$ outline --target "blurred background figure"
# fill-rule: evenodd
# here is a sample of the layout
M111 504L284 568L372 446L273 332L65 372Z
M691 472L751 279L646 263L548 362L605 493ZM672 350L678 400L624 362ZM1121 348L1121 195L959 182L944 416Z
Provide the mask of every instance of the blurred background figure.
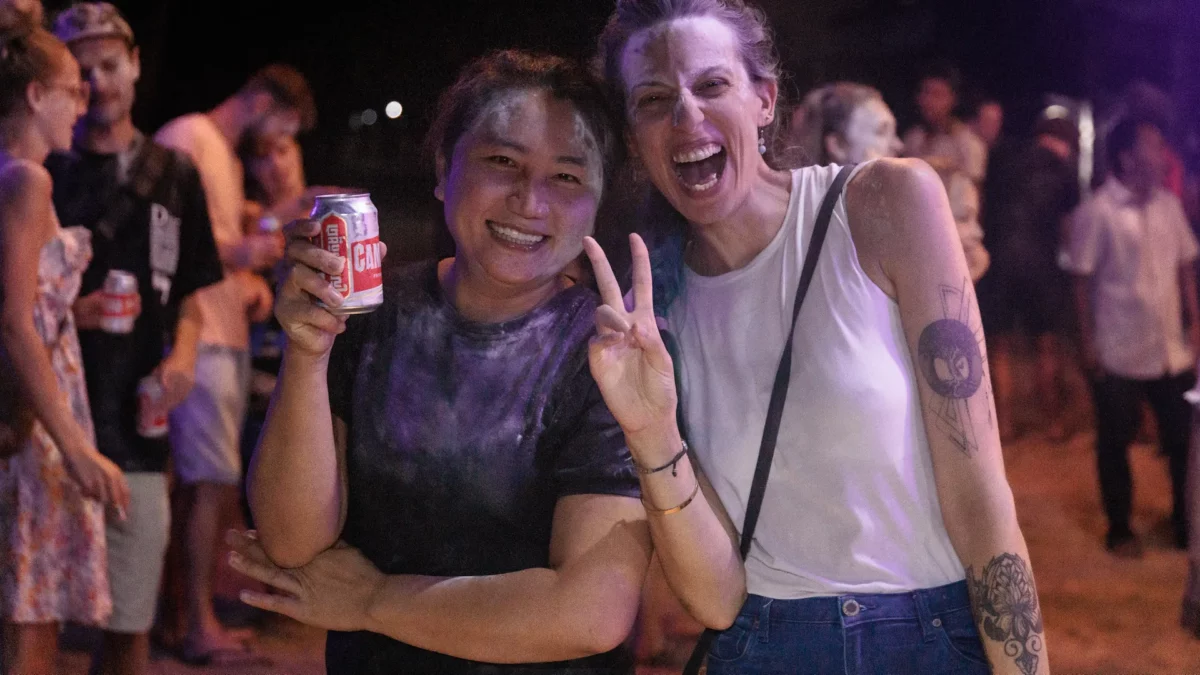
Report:
M1078 177L1074 162L1080 138L1074 123L1066 119L1043 119L1037 123L1033 139L1009 152L995 154L985 185L984 243L992 256L992 269L979 285L980 307L990 343L989 350L999 425L1003 441L1015 439L1018 430L1013 419L1014 382L1013 360L1018 338L1024 336L1034 340L1036 355L1036 408L1044 412L1043 423L1051 440L1060 441L1066 437L1062 398L1063 340L1070 325L1070 279L1057 265L1061 229L1079 201Z
M974 183L981 184L986 173L987 157L987 145L956 115L963 78L957 68L947 63L935 63L925 70L919 82L916 99L921 121L904 135L904 155L923 159L940 171L960 170Z
M839 82L823 86L809 93L793 112L790 127L789 145L800 150L805 164L821 165L859 163L879 158L897 156L904 147L896 135L897 124L894 115L877 89L857 83ZM974 183L961 171L957 170L954 161L949 159L933 164L946 188L972 279L977 281L988 268L988 254L983 245L983 233L979 221L979 195Z
M105 546L105 506L111 507L114 519L129 506L128 486L119 468L97 451L77 332L71 308L79 293L83 273L92 255L90 232L80 227L61 228L53 206L51 177L42 165L51 151L70 149L73 125L87 111L88 85L80 79L79 65L65 46L51 34L24 21L0 28L0 373L0 540L0 624L3 628L0 662L6 674L49 675L55 672L60 628L65 622L104 626L112 611Z
M1132 485L1128 450L1137 433L1143 401L1148 401L1155 415L1162 452L1168 457L1172 491L1171 527L1177 548L1185 548L1188 536L1185 489L1191 410L1183 395L1195 385L1196 356L1200 347L1200 311L1194 265L1200 251L1178 198L1162 187L1167 164L1163 131L1154 121L1126 118L1116 125L1108 136L1107 153L1112 174L1095 194L1074 213L1059 265L1073 275L1084 365L1091 378L1097 423L1096 451L1101 492L1109 527L1105 547L1117 557L1138 558L1144 553L1141 538L1131 527Z
M979 139L983 141L989 152L994 149L1001 140L1004 123L1004 111L1002 105L998 100L988 97L980 97L973 106L973 110L967 121L968 127Z
M0 26L10 27L25 24L32 26L41 26L44 22L44 9L41 0L0 0Z
M195 387L186 401L172 412L170 423L173 457L182 492L178 532L182 535L186 602L186 630L166 628L163 634L182 633L180 655L188 663L201 664L241 659L248 634L225 629L213 609L213 578L223 515L236 509L243 474L240 445L250 386L250 324L269 319L273 298L271 289L256 272L273 267L283 254L279 234L244 234L243 222L245 210L244 169L235 149L252 134L292 136L315 125L316 112L312 93L303 75L287 65L269 65L251 76L241 88L209 112L182 116L162 127L154 139L187 155L195 164L204 186L213 235L226 271L225 281L198 293L202 321Z
M55 181L54 204L65 222L86 227L92 234L94 256L83 277L81 297L74 305L98 448L123 471L132 496L126 518L107 522L108 569L113 605L97 663L100 675L140 675L149 671L149 630L153 623L169 534L168 440L166 427L148 428L145 421L165 418L169 410L184 400L194 382L196 350L201 327L195 292L223 279L200 178L188 159L151 141L133 124L132 114L141 67L140 53L131 27L111 3L83 1L58 14L53 25L56 35L70 47L91 90L88 112L77 126L71 152L54 153L46 164ZM142 309L125 334L104 331L105 279L117 269L135 278ZM143 387L157 387L160 396L142 396Z

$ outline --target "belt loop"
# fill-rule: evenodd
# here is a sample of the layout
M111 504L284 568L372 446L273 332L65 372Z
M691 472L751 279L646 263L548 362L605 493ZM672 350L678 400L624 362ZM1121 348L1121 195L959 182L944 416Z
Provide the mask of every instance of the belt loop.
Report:
M926 593L922 590L912 592L912 597L921 631L924 642L933 642L937 637L936 630L938 626L934 624L935 619L932 615L928 606Z
M767 643L769 640L770 614L773 598L766 598L759 611L759 616L756 618L758 639L760 643Z

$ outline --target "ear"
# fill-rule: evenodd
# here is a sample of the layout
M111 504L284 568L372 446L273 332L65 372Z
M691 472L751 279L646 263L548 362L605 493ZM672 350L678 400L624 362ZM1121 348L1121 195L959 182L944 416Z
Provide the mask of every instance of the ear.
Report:
M27 85L25 91L25 99L27 106L30 110L35 112L41 109L41 107L47 93L47 89L41 82L34 80Z
M435 173L437 181L434 191L435 197L440 201L445 202L445 188L447 164L445 157L442 151L438 150L435 155Z
M843 141L837 133L830 133L825 135L823 141L824 149L832 161L838 164L845 164L848 153L848 149Z
M759 121L758 126L762 127L768 124L774 119L776 106L778 100L779 86L777 81L773 79L768 79L753 84L762 105L762 110Z
M134 73L133 79L135 83L139 81L141 73L140 50L138 46L132 46L130 52L130 57Z

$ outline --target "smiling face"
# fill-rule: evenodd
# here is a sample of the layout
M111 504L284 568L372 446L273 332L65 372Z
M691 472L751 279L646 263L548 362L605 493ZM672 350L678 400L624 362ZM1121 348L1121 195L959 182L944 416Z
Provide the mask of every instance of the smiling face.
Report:
M435 193L444 203L445 218L456 245L457 265L476 281L502 289L522 290L556 281L564 268L581 254L583 237L591 234L603 187L603 165L593 134L572 104L553 97L547 90L525 90L506 91L491 102L455 144L452 158L438 157L438 185Z
M81 40L71 45L71 50L79 63L82 78L89 82L91 93L86 122L107 128L129 116L134 104L136 84L140 76L140 61L137 49L129 47L122 38L102 37Z
M654 185L687 220L695 224L709 224L729 218L745 201L767 167L758 149L759 128L768 124L773 117L777 88L775 81L754 82L747 71L733 30L714 17L701 16L673 20L642 30L631 37L622 54L621 69L634 154L640 159Z
M74 124L87 111L88 85L80 79L79 65L69 53L63 48L58 69L47 81L33 83L40 93L31 103L34 124L46 140L52 151L65 151L71 148Z

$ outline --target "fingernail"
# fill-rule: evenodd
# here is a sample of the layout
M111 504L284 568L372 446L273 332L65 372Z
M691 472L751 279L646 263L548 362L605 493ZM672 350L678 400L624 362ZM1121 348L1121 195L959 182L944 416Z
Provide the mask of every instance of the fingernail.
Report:
M117 512L118 516L121 521L127 521L127 515L124 507L117 506Z

